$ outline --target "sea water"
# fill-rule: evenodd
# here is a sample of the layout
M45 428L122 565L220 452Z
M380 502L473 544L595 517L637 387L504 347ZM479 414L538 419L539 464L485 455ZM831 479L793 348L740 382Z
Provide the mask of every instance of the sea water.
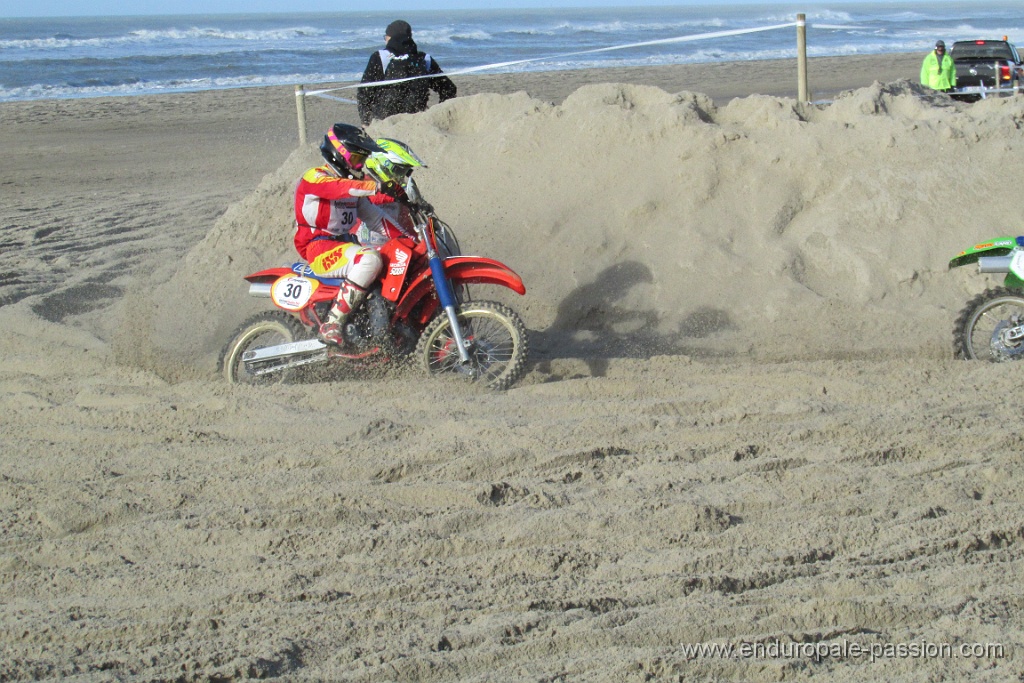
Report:
M662 7L584 8L533 10L469 10L402 12L365 12L0 19L0 101L150 94L252 86L358 82L370 53L382 47L385 26L398 17L411 22L419 48L430 53L447 73L497 73L795 58L797 47L795 22L799 12L806 16L807 53L810 57L929 51L937 39L1009 38L1024 43L1024 2L901 2L836 3L805 8L778 4L697 4Z

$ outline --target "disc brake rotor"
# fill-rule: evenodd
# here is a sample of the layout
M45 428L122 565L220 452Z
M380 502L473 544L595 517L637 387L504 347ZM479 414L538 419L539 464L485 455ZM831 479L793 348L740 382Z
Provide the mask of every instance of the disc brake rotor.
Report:
M438 364L445 365L455 371L475 377L490 366L492 362L491 355L484 345L477 342L473 335L467 335L464 340L470 359L470 364L462 365L455 339L450 337L446 340L444 346L436 351L435 358Z
M994 356L1000 360L1014 360L1024 356L1024 336L1020 325L1010 320L1002 320L994 328L991 339L991 348Z

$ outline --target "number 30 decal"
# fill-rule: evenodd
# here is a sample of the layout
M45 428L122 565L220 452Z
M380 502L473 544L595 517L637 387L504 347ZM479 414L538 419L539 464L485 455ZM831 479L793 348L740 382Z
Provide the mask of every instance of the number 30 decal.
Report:
M275 304L283 309L295 311L300 310L306 305L318 286L319 282L308 278L293 276L288 276L277 279L272 286L271 297Z

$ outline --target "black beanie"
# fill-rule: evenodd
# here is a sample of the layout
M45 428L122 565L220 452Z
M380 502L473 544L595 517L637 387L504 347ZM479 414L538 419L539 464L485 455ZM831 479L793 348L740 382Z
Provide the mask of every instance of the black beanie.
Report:
M388 25L384 34L389 37L411 37L412 31L410 24L408 22L401 20L395 20Z

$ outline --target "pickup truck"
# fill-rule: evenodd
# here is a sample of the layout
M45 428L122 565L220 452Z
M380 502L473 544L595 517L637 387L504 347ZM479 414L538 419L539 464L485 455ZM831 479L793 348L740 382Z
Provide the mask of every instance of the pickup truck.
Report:
M950 94L955 100L974 101L990 96L1014 95L1020 93L1024 79L1024 65L1015 46L1004 38L1003 40L968 40L954 42L950 50L950 54L956 69L956 86Z

